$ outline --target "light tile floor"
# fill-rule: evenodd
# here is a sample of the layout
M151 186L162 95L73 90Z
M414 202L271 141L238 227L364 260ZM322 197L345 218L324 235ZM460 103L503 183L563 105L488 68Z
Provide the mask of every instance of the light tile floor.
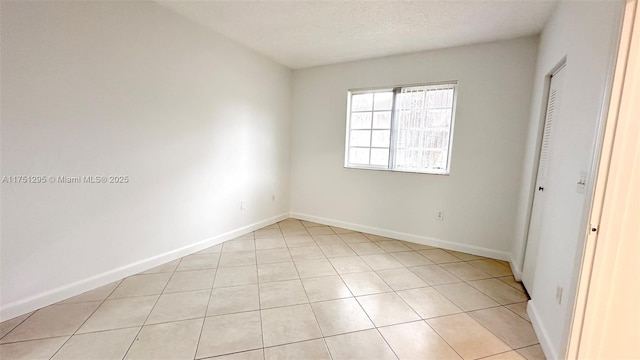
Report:
M543 354L526 313L527 294L512 275L508 263L476 256L293 219L289 219L265 228L0 324L0 359L336 359L544 359Z

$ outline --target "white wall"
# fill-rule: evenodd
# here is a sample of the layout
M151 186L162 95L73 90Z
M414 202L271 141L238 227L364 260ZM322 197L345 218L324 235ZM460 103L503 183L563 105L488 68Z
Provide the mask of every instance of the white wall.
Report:
M515 266L521 269L526 236L526 226L536 168L537 147L543 121L545 76L566 56L561 117L551 140L560 148L561 158L550 160L560 165L555 168L561 172L561 183L552 185L566 190L561 192L559 204L548 210L546 217L552 230L550 236L541 238L535 265L533 287L527 288L532 298L529 307L533 323L544 350L548 358L563 358L571 319L579 266L582 254L584 237L583 221L589 196L575 191L580 172L590 170L594 149L595 136L606 96L608 79L613 64L622 2L580 2L562 1L541 34L537 63L525 157L523 163L524 172L522 181L513 256ZM562 305L556 302L556 286L564 287Z
M524 150L538 37L528 37L519 39L319 67L293 71L291 207L292 215L474 253L507 259L512 245ZM450 176L446 176L349 169L343 168L344 153L347 89L459 80ZM435 221L435 213L439 210L445 211L444 221Z
M2 124L1 147L2 175L129 175L129 184L2 184L0 316L5 319L225 239L238 232L273 220L289 211L290 70L209 31L152 2L2 2ZM240 212L240 200L246 200L248 208Z

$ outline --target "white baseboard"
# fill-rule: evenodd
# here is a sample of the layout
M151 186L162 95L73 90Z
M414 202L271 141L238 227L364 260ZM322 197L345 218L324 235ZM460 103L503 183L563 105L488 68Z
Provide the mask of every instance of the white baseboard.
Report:
M549 335L544 326L541 320L538 312L533 301L534 300L529 300L527 306L527 311L528 315L531 320L532 325L537 336L541 347L547 359L552 360L559 359L557 352L553 347Z
M522 282L522 272L517 264L515 264L513 259L514 258L510 257L509 261L512 272L514 277L516 281Z
M289 215L293 218L344 228L351 230L402 240L408 241L420 244L432 246L471 254L506 261L510 259L510 253L466 244L462 244L440 239L395 231L353 223L311 215L293 212Z
M4 321L38 309L121 279L152 268L165 263L216 245L244 234L272 224L285 219L289 217L289 213L285 213L218 235L208 238L193 244L189 245L124 266L66 285L23 299L5 305L0 308L0 321Z

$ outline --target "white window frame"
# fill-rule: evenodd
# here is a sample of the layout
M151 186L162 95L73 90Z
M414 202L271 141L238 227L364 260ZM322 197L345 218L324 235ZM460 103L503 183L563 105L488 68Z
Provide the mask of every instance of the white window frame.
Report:
M347 97L347 109L345 139L345 150L344 167L351 169L378 170L385 171L423 174L442 175L450 175L453 141L458 89L458 81L445 81L443 82L403 85L371 88L353 89L348 90ZM452 102L446 165L445 169L428 169L421 171L406 169L399 169L395 168L395 157L396 143L394 143L397 129L395 104L397 95L402 88L421 87L441 87L443 86L453 89L453 98ZM389 147L389 161L387 166L375 165L351 164L349 159L351 123L352 112L351 107L352 95L393 91L393 105L391 111L391 137ZM375 148L370 145L369 148Z

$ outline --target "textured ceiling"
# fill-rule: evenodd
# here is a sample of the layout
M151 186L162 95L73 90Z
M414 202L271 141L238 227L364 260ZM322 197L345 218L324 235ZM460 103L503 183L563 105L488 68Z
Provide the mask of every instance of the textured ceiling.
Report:
M469 44L526 36L539 33L556 5L556 1L524 1L518 0L494 1L293 1L158 1L164 6L249 47L288 67L299 68Z

